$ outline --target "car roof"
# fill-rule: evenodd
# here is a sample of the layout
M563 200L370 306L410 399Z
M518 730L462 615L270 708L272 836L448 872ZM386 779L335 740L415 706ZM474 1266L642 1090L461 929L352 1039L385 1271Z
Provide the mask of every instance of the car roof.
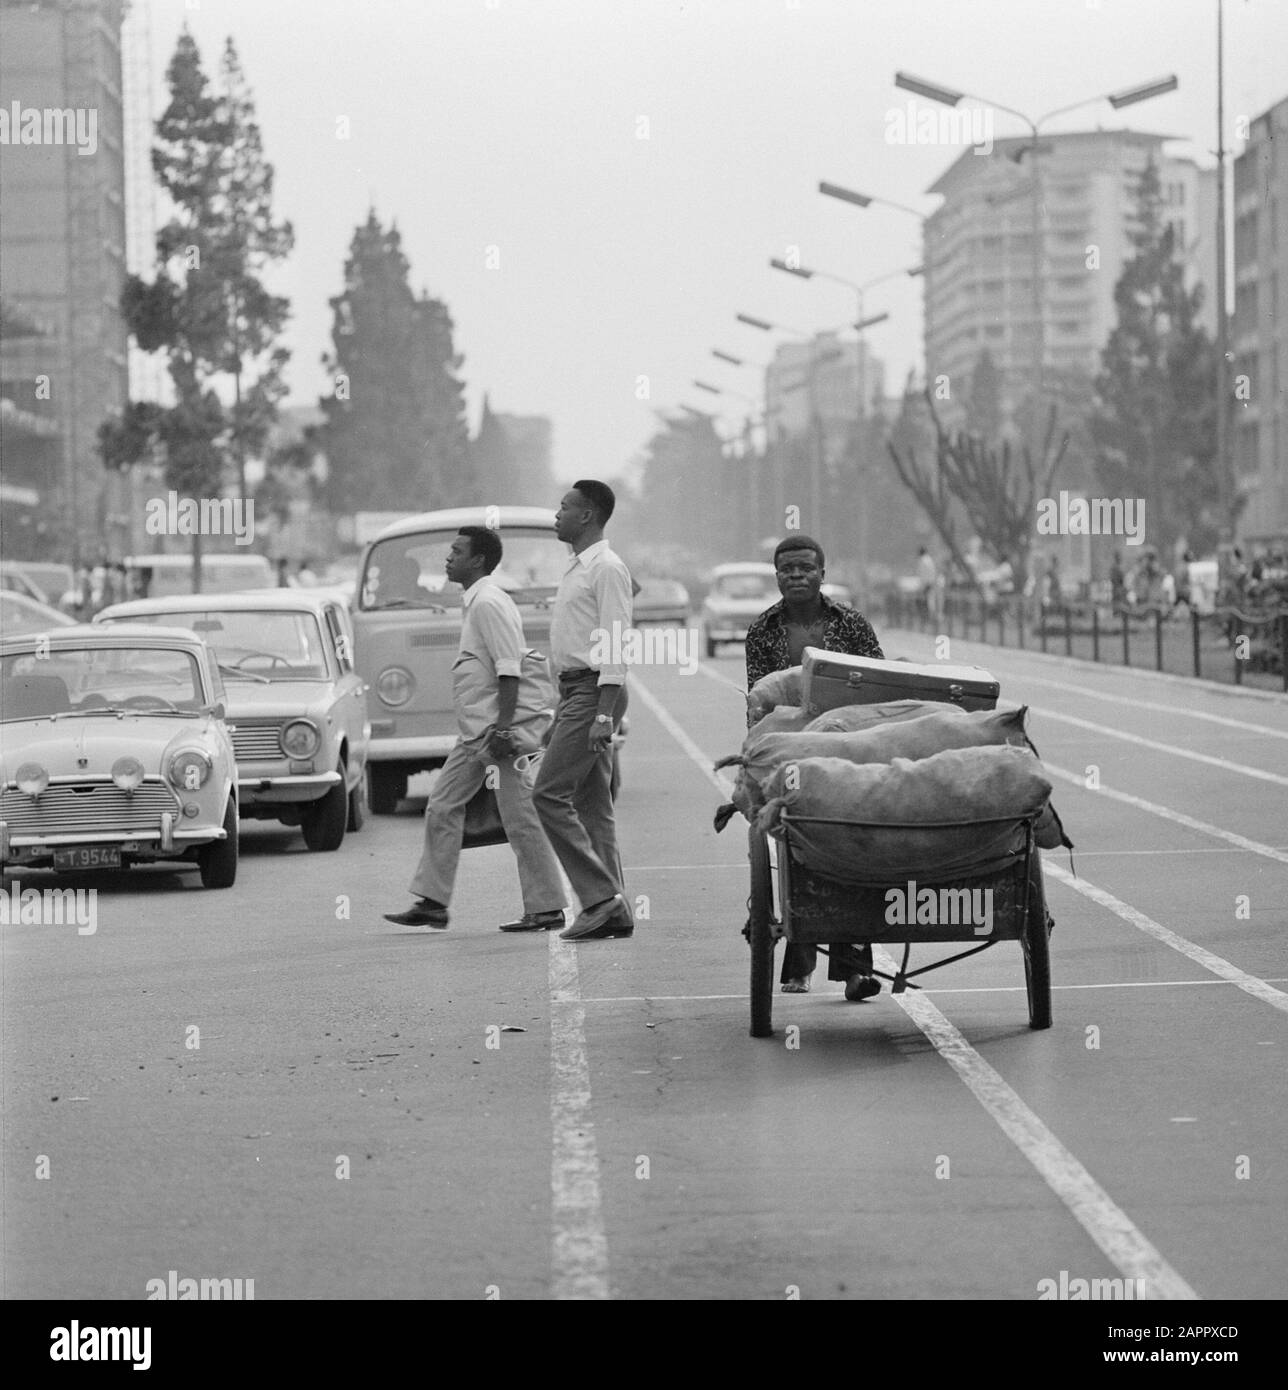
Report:
M457 530L464 525L486 525L490 521L499 521L499 530L503 533L507 527L524 528L535 527L553 532L556 506L540 507L521 505L503 505L495 507L476 506L424 512L389 524L378 533L373 544L387 539L414 534L428 530Z
M711 572L712 579L734 574L751 574L776 576L776 570L772 564L765 562L733 562L715 566Z
M170 553L158 554L144 554L125 556L121 563L128 568L163 568L190 567L192 563L191 553L181 554ZM203 567L210 563L259 568L272 566L268 557L258 553L240 554L223 551L203 553L202 560Z
M323 589L300 589L287 587L227 593L163 596L123 601L104 608L97 616L124 619L141 614L219 611L304 611L317 613L324 604L344 604L341 595Z
M187 628L123 623L101 624L78 623L71 626L54 628L45 633L32 633L0 639L0 647L6 648L31 646L38 638L47 638L52 646L57 647L82 645L87 641L96 646L114 645L121 646L139 645L185 647L197 646L205 650L205 643L197 633Z

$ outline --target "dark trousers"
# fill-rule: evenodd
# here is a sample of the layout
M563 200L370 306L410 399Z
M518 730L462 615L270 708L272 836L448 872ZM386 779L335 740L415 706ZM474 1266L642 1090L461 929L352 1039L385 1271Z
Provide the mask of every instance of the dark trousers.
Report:
M559 704L532 797L540 822L583 910L623 892L623 875L616 839L611 788L612 745L595 754L589 750L588 738L598 711L598 672L589 669L584 672L559 673ZM612 712L615 731L628 703L624 684Z
M836 943L829 945L828 979L834 981L847 981L853 974L870 974L873 967L871 947L854 945L849 943ZM816 945L803 943L787 943L785 949L780 982L785 983L790 980L809 977L816 967L818 950Z

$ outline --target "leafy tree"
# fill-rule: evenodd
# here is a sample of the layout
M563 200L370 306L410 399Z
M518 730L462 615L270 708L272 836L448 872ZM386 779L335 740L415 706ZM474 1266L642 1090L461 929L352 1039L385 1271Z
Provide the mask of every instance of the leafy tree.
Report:
M662 417L662 425L645 446L643 471L633 514L638 530L660 543L679 544L700 555L715 555L728 538L712 531L709 501L729 497L723 444L710 416Z
M1090 426L1100 481L1111 495L1144 497L1147 529L1153 542L1167 548L1182 534L1194 548L1206 548L1215 542L1221 523L1215 453L1214 347L1196 320L1202 301L1202 286L1187 291L1171 225L1164 224L1158 170L1151 159L1138 182L1136 222L1130 235L1135 254L1126 262L1114 293L1118 321L1102 354L1101 370L1095 381L1096 400Z
M344 271L344 290L331 300L333 349L322 358L334 381L332 392L320 402L327 418L322 432L328 460L327 496L333 510L384 509L419 510L476 500L477 490L471 463L462 384L456 374L463 362L453 349L453 324L445 305L424 293L417 299L409 288L409 266L396 225L385 230L373 209L354 233Z
M157 124L152 168L173 209L170 219L157 235L157 268L151 282L130 275L122 292L122 313L142 350L165 352L176 399L172 407L137 402L99 428L99 449L106 466L118 468L160 456L164 461L166 486L191 496L219 496L229 456L236 462L240 490L246 494L245 458L262 445L284 391L280 375L290 354L275 343L289 314L288 301L268 293L260 277L271 263L287 256L294 242L291 226L271 220L273 170L264 157L252 99L231 39L226 42L221 63L221 94L210 91L195 41L186 29L181 35L167 73L171 100ZM194 587L200 589L201 537L193 535ZM217 388L222 377L231 377L232 405L226 408Z

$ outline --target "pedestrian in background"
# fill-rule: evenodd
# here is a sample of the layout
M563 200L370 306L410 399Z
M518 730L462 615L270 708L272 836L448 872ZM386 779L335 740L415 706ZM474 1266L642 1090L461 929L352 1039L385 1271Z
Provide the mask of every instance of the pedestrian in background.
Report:
M632 936L634 921L625 899L611 793L612 739L627 704L625 664L609 660L632 622L632 580L626 565L603 537L616 504L612 488L598 480L579 480L563 497L554 521L557 537L572 546L573 554L558 590L552 614L550 648L559 685L556 715L532 797L544 829L581 905L581 913L561 937L578 941Z

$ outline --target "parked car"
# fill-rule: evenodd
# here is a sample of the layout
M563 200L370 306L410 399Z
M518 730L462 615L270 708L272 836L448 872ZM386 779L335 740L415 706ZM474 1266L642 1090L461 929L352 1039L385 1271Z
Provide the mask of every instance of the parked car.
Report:
M301 826L309 850L337 850L347 830L360 830L365 819L367 762L370 733L364 680L355 672L353 630L341 599L317 590L274 589L262 592L135 600L106 608L95 617L95 624L144 622L187 627L212 647L227 688L228 715L237 763L241 816Z
M268 558L264 555L239 552L213 552L202 555L202 590L204 594L221 594L276 586L276 576ZM152 598L192 594L192 559L190 554L172 554L154 555L129 555L123 560L132 591Z
M61 611L33 599L18 591L5 589L0 591L0 635L14 636L47 631L52 628L73 625L75 620Z
M19 562L0 561L0 592L16 593L47 606L50 602L49 594L25 570Z
M6 869L103 870L163 860L196 866L206 888L228 888L235 882L238 859L237 773L230 734L224 722L224 691L211 650L189 630L123 625L108 627L74 624L36 634L0 639L0 866Z
M75 581L71 565L49 561L15 561L2 563L18 568L26 577L37 585L45 596L45 601L51 606L67 606L72 600Z
M447 581L444 566L451 543L463 525L491 525L500 531L504 556L493 578L512 595L519 609L527 645L548 656L551 607L572 552L555 534L553 509L503 505L439 510L401 519L385 527L363 553L353 611L358 669L371 688L370 798L376 813L394 813L411 774L441 766L458 737L451 672L458 652L462 618L462 588ZM613 786L620 784L619 749L615 747Z
M687 621L691 610L690 597L684 585L674 580L645 578L639 581L640 589L634 598L633 617L635 624L654 622L684 625Z
M711 575L711 583L701 612L707 658L715 657L719 643L744 642L750 624L780 598L774 565L763 562L738 562L716 566Z

